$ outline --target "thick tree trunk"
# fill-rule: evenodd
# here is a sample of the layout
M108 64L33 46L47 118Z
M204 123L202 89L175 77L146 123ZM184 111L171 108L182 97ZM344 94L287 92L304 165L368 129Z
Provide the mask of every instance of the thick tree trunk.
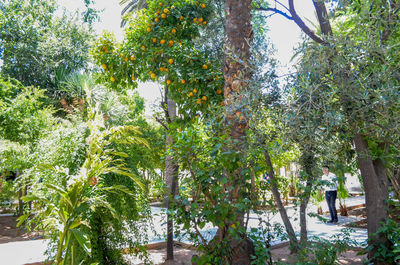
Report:
M249 89L249 82L251 78L250 63L250 48L253 38L251 19L252 0L225 0L225 7L226 22L225 26L226 34L224 68L223 70L225 81L224 93L225 99L225 117L232 141L232 145L228 147L239 154L240 156L244 156L247 149L246 132L248 125L247 121L248 115L248 109L244 101L244 97ZM230 264L235 264L246 265L251 263L251 255L254 255L254 247L251 241L244 235L239 239L235 238L224 230L232 225L228 223L225 227L220 229L219 234L230 242L233 254L230 260ZM240 168L233 173L233 178L230 184L234 186L230 193L230 198L232 205L238 202L241 198L245 184L245 180L242 174L242 169ZM235 219L244 230L244 211L235 213Z
M373 243L386 242L387 240L381 236L381 238L373 236L380 227L382 222L386 222L388 215L388 211L389 207L388 202L388 180L386 174L386 170L381 159L373 160L370 154L368 144L361 134L357 134L354 138L355 147L356 147L358 161L365 190L365 194L367 210L367 226L369 239ZM373 249L368 255L370 259L374 256L376 249ZM384 264L383 262L378 264Z
M166 199L167 213L167 260L174 260L173 245L173 219L169 212L174 196L177 195L178 178L178 174L179 166L171 155L166 155L166 170L165 168L166 175L166 185L168 192ZM175 119L176 115L176 105L174 101L168 98L167 101L168 121L171 122ZM174 143L171 135L167 133L166 140L166 152L171 149Z
M299 249L298 242L292 225L282 202L279 190L277 185L277 181L275 177L275 173L273 167L269 154L267 150L265 150L264 153L264 157L266 161L266 162L270 169L269 172L269 178L271 181L271 187L274 199L278 207L279 212L285 227L287 233L289 238L290 248L292 253L297 253Z

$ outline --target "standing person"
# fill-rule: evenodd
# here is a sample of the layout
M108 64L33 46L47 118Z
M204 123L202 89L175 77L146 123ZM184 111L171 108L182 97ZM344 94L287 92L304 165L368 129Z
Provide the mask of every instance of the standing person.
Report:
M323 166L322 168L323 174L321 178L325 183L325 197L328 205L331 218L328 222L329 223L337 223L338 221L337 211L336 209L337 187L338 187L336 175L330 172L329 171L329 167L327 166Z

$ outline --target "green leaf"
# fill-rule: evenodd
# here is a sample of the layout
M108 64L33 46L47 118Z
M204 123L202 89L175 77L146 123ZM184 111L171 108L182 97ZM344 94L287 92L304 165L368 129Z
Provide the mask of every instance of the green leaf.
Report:
M28 213L26 214L25 214L21 216L17 219L18 222L16 226L18 227L22 224L29 218L30 214Z
M91 246L90 241L88 235L79 230L75 229L71 229L70 231L71 231L78 242L79 244L85 252L89 255L91 254Z

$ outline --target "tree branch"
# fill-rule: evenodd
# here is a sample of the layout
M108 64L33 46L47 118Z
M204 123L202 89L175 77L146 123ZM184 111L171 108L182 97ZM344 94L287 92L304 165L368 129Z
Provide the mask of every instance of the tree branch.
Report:
M327 45L328 43L315 34L304 22L297 14L295 9L294 6L293 0L288 0L289 4L289 10L294 21L301 29L302 31L312 39L318 43L320 44Z
M156 117L154 117L156 121L162 125L168 132L169 130L168 126L166 126L166 124L159 118L155 116Z
M273 12L281 15L285 17L290 20L293 20L293 18L284 12L276 8L268 8L260 7L255 10L261 11L272 12Z
M328 14L326 8L325 3L318 0L313 0L313 2L317 15L321 30L322 34L325 35L329 36L333 36L333 34L331 26L329 21Z

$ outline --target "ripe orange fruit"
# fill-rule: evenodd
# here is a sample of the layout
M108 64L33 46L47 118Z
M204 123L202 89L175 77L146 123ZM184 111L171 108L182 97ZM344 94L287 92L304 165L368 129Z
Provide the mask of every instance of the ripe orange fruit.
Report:
M159 19L157 18L155 18L155 22L159 22Z
M193 93L191 91L188 95L188 97L192 97L193 95Z
M130 58L131 62L132 61L134 60L134 56L132 55Z
M203 22L203 18L199 18L198 21L198 22L202 23L200 22Z
M160 16L164 19L166 18L166 14L164 13Z
M203 101L199 98L200 99L197 99L196 103L199 104L203 103L201 102Z
M112 82L116 81L115 80L115 79L112 75L110 78L111 83Z
M164 9L163 11L164 13L168 13L168 9Z
M147 28L147 32L150 32L151 30L151 28Z
M222 101L220 104L222 107L224 105Z
M153 79L157 78L156 77L156 76L153 72L151 75L152 80Z
M202 67L203 69L207 69L208 68L206 64L205 63Z
M164 71L167 72L170 70L168 68L164 68Z
M197 23L197 18L194 18L193 21L195 23Z
M176 33L177 32L176 29L172 29L171 31L172 33Z
M205 21L204 20L203 25L206 25L208 23Z
M102 67L105 71L107 68L106 64L102 64Z
M132 73L131 78L134 82L135 78L135 77Z
M173 45L174 43L174 41L170 40L169 43L169 45Z
M179 42L179 46L182 46L182 42Z
M197 89L193 89L193 93L197 93L199 91Z
M143 45L141 47L142 50L145 50L146 47Z
M183 16L181 16L180 15L179 20L183 20Z
M171 84L171 80L168 80L166 81L167 85Z
M125 57L124 60L126 62L130 59L127 57Z
M175 61L173 59L169 59L168 62L170 64L171 64Z
M155 39L154 37L152 41L154 42L152 43L154 43L158 42L157 41L156 37Z
M162 3L160 1L159 6L162 6Z
M162 73L164 69L165 68L161 67L159 68Z
M221 89L217 89L216 93L219 95L222 94L222 90Z
M204 97L203 95L202 100L207 101L207 97L205 95Z
M206 6L207 5L203 4L202 3L201 8L205 8Z
M184 84L187 82L183 79L181 79L181 83Z
M160 44L163 44L161 45L165 44L165 40L163 39L160 41Z

